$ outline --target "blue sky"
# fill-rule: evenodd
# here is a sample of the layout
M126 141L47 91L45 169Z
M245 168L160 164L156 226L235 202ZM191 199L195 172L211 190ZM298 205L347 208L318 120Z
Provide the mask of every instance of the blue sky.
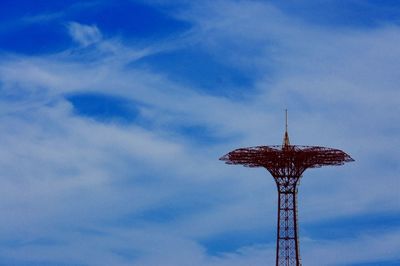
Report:
M293 144L318 145L343 149L357 161L346 166L306 170L299 191L299 207L301 254L304 265L400 265L400 186L399 176L400 140L400 6L398 1L245 1L241 0L191 1L103 1L2 1L0 5L0 180L0 265L98 265L205 266L273 265L275 259L276 209L277 196L274 181L265 170L225 165L217 159L234 148L281 143L284 129L284 109L289 108L289 133Z

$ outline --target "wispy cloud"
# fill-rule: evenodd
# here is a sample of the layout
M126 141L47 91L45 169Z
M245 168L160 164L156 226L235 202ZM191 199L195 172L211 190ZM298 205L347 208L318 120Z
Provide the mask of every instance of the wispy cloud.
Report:
M283 124L282 110L287 107L290 111L290 132L293 143L330 146L346 149L356 160L355 164L339 168L307 171L300 187L300 218L302 224L313 224L332 219L400 211L398 188L398 163L399 103L398 76L400 48L396 45L400 30L395 24L372 28L324 28L290 17L275 5L256 1L215 1L200 4L186 3L186 9L171 9L172 16L189 22L192 28L161 41L138 42L104 34L99 26L70 21L67 25L71 38L78 44L60 52L35 56L2 53L0 59L0 125L1 139L0 163L2 171L0 207L3 211L0 258L5 261L105 265L260 265L274 261L275 233L267 228L275 228L275 186L265 171L225 166L216 159L224 153L236 147L280 143ZM338 238L333 240L313 239L304 231L302 252L305 263L312 265L317 254L324 254L330 265L337 265L399 259L397 224L383 232L364 227L351 238ZM233 69L250 75L253 81L241 94L228 94L233 88L222 83L215 93L202 89L195 80L184 84L172 78L170 72L150 66L158 61L134 64L150 56L174 51L178 52L189 47L201 50L216 62L230 65ZM131 104L136 115L127 123L118 123L118 114L105 121L80 115L70 95L98 95L125 100L114 104ZM208 251L206 245L221 236L247 231L266 233L265 238L247 242L240 247L216 255ZM362 252L353 252L364 242L369 242ZM200 137L214 141L197 142Z
M70 22L68 25L68 29L70 34L72 38L82 46L86 46L99 42L102 38L101 32L99 30L95 25L90 26L86 25L84 25L74 22Z

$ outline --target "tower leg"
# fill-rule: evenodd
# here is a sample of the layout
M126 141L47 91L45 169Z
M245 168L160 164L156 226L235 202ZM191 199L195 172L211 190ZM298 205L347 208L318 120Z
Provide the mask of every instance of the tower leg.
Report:
M299 250L298 237L297 214L297 189L293 189L293 191L288 192L286 188L284 189L279 189L278 198L278 204L277 245L276 262L276 266L300 266L301 264Z

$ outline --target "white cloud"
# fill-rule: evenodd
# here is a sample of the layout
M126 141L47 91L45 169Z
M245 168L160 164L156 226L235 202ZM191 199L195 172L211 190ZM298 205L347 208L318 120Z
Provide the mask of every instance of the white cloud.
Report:
M400 248L399 237L400 239L399 228L392 231L380 232L373 231L355 238L351 238L336 240L328 240L320 241L316 240L304 239L303 243L304 258L302 263L309 265L321 265L321 260L317 260L316 258L323 258L324 265L345 265L359 263L369 263L367 262L381 263L393 260L399 260L400 258L398 253Z
M301 185L300 224L381 211L400 211L398 188L398 178L399 138L393 138L399 131L399 61L400 49L396 45L400 29L394 26L368 30L330 31L295 21L270 5L253 1L218 1L200 6L195 6L179 16L196 24L188 37L178 36L169 43L154 44L139 49L114 40L105 40L97 27L71 22L68 26L71 37L83 47L44 57L9 56L0 58L0 75L2 94L20 99L2 102L0 122L1 168L3 173L0 202L4 217L0 223L3 240L51 238L64 244L47 247L32 244L2 249L1 256L37 260L46 259L96 265L129 265L134 261L139 265L264 265L266 260L273 261L274 243L267 246L251 246L217 257L209 256L197 240L246 228L261 228L275 225L275 188L271 177L263 171L223 165L217 158L231 149L241 146L281 143L283 124L283 108L289 108L292 143L327 145L345 149L357 160L354 164L342 168L307 171ZM222 98L199 93L197 89L175 83L162 74L126 66L131 62L150 54L183 46L198 43L217 57L239 67L256 69L263 74L251 89L251 96L243 100ZM152 123L152 131L136 125L122 126L98 123L73 115L72 106L63 98L65 93L88 91L117 95L140 103L140 114ZM399 258L398 234L380 236L374 232L351 240L341 238L331 242L305 241L303 260L311 263L316 254L325 254L332 265L385 259L384 247L390 250L388 258ZM189 140L172 128L184 125L201 125L211 129L221 138L236 137L234 141L202 146ZM163 223L138 219L145 210L182 207L182 203L192 210ZM395 167L387 167L374 160L383 155L393 163ZM373 252L351 252L366 241ZM127 248L134 258L125 258L116 251ZM131 223L121 225L115 221L133 216ZM88 228L99 234L76 232ZM96 43L91 52L83 48Z
M102 39L102 35L99 29L94 25L88 26L90 25L85 25L75 22L70 22L68 25L68 29L70 34L73 39L81 45L83 46L87 46L98 42Z

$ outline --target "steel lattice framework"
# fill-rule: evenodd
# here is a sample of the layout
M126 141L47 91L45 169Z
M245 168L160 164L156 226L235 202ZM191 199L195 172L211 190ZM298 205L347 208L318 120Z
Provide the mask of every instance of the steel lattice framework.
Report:
M347 162L355 161L351 157L341 150L330 148L315 146L306 146L290 145L287 129L287 114L286 117L286 130L284 138L283 145L264 146L260 146L236 149L232 151L220 158L228 164L240 164L249 167L264 167L271 173L277 185L278 193L278 210L277 233L276 266L301 265L299 250L297 210L297 196L299 181L304 171L308 168L316 168L329 165L333 166L342 165Z

